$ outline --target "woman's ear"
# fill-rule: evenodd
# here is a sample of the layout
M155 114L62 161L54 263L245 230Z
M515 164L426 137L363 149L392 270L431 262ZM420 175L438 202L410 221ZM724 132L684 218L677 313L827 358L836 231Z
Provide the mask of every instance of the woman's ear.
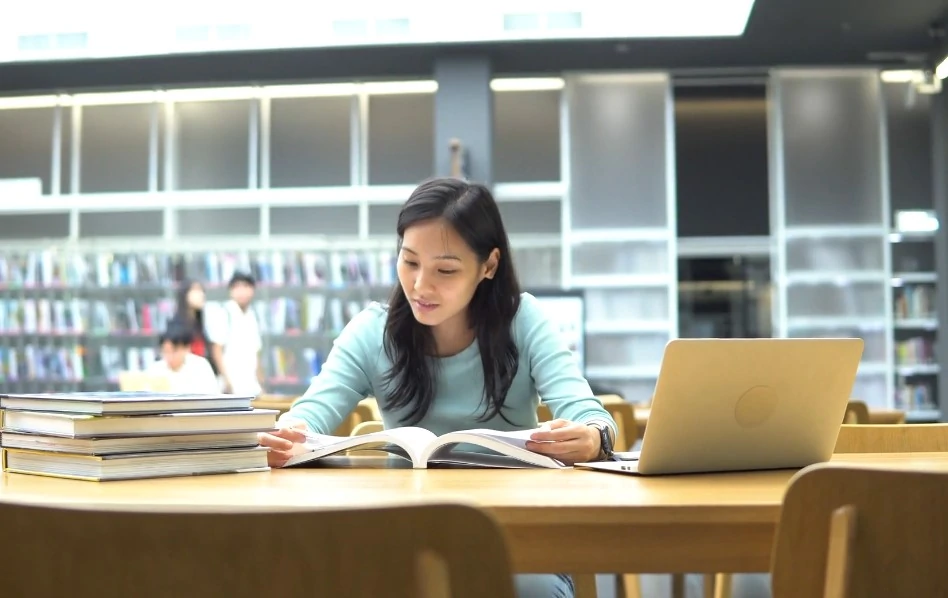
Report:
M485 269L484 273L484 277L488 279L493 279L498 267L501 256L498 248L494 248L486 260L484 265Z

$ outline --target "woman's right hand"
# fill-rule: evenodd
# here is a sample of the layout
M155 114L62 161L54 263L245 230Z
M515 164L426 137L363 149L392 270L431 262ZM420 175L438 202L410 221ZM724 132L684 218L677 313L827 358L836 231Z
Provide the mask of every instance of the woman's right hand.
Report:
M278 422L279 430L258 434L258 441L260 445L268 448L268 463L270 467L275 468L283 467L289 459L306 451L304 445L306 438L304 432L307 428L306 423L298 420Z

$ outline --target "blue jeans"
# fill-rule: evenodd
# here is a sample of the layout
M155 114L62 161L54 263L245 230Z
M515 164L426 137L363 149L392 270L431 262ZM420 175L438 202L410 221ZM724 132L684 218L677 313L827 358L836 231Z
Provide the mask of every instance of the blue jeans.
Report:
M553 574L518 574L514 576L516 594L517 598L574 598L575 592L572 579L569 575Z

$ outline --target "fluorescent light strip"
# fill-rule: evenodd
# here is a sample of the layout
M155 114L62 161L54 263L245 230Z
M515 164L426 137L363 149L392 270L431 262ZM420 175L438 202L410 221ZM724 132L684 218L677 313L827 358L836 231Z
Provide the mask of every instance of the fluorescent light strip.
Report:
M90 93L78 94L71 97L70 103L76 105L113 105L146 104L152 103L160 101L164 93L159 91L151 90L141 91Z
M274 98L326 97L351 96L357 92L357 88L356 84L350 83L340 83L336 84L313 84L291 85L265 86L261 88L261 95L265 97Z
M920 70L885 70L880 73L880 78L883 82L890 83L920 83L924 81L924 73Z
M404 81L376 82L364 83L360 85L361 91L373 95L419 94L435 93L438 89L438 83L433 80L421 80L417 81Z
M47 95L43 96L4 97L0 97L0 109L20 109L43 108L54 107L63 103L62 96L52 95Z
M258 98L260 94L259 88L255 87L222 87L220 88L171 89L164 92L164 100L174 102L193 102L212 101L245 100Z
M563 78L500 78L491 80L490 85L491 89L496 92L525 91L562 90L566 84Z
M935 73L937 78L942 79L948 78L948 56L936 67Z
M435 80L416 80L357 83L341 83L232 87L85 93L73 95L53 95L0 98L0 109L37 108L53 107L59 105L81 105L86 106L107 105L146 104L156 102L186 102L248 100L264 97L275 98L352 96L361 93L372 95L427 94L434 93L439 89ZM508 91L523 90L558 89L563 87L563 79L550 78L546 79L498 79L491 82L492 89Z

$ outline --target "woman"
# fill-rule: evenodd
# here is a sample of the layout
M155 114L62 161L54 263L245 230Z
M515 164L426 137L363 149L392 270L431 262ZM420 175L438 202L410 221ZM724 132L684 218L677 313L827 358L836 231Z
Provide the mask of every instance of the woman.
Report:
M183 280L179 286L176 296L176 302L175 315L172 322L185 327L190 330L193 336L190 346L191 353L206 359L210 362L216 376L217 368L212 359L210 349L205 330L204 311L206 300L205 290L200 282L192 280Z
M321 371L305 395L280 420L280 430L259 436L261 444L270 448L269 465L278 467L303 450L304 429L329 435L360 400L370 395L377 397L385 427L419 426L438 434L472 428L511 430L536 428L538 395L551 409L555 418L548 430L534 433L528 448L569 463L600 459L601 429L615 439L615 423L592 393L555 326L546 319L537 299L521 293L510 253L508 238L496 203L486 187L454 179L434 179L421 184L402 207L397 224L399 285L394 289L387 307L374 304L354 318L340 334ZM516 584L520 597L570 597L574 594L571 578L560 575L517 575Z

